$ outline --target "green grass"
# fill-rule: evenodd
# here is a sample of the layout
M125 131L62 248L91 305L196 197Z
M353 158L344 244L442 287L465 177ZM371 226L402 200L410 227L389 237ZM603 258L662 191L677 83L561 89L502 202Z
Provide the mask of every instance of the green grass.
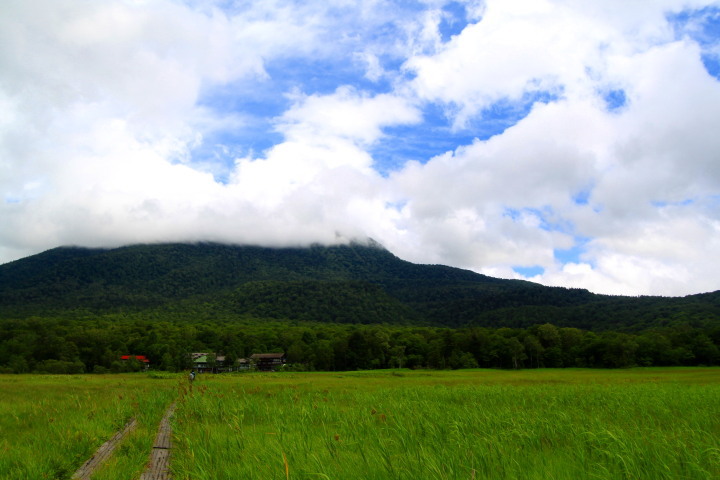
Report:
M191 393L180 402L176 418L177 449L173 469L177 479L271 479L275 478L442 479L504 478L511 479L595 479L599 478L696 479L720 478L720 369L636 369L620 371L583 370L412 372L366 372L335 374L297 374L202 377Z
M482 370L200 375L190 390L183 375L154 378L144 374L96 376L0 376L0 479L66 479L131 417L138 418L139 427L122 443L111 460L93 478L101 480L138 479L148 459L160 419L168 404L177 400L172 461L174 480L275 479L702 479L720 478L720 368L652 368L621 370L552 370L510 371Z
M93 478L103 479L138 478L148 458L158 423L167 404L176 397L177 377L166 380L151 379L144 375L94 375L72 376L28 375L0 375L0 480L15 480L67 479L106 441L114 435L132 416L137 419L138 427L116 451L111 463Z

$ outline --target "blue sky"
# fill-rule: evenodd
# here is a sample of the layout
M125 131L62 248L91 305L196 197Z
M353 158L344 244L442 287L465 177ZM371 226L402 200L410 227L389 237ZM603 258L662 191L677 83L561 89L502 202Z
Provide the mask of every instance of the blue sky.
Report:
M447 264L505 278L516 278L607 293L680 295L720 289L715 273L720 266L720 138L720 1L592 2L533 0L255 2L198 0L7 0L0 18L0 215L0 263L60 245L115 246L131 243L205 240L280 246L343 242L371 237L410 262Z

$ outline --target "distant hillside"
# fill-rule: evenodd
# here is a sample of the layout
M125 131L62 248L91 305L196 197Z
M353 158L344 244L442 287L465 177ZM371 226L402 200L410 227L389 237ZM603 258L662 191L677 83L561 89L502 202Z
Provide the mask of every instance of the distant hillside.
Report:
M454 326L476 325L522 327L544 322L589 329L636 329L681 321L702 324L717 323L720 318L720 292L678 298L601 296L584 290L546 287L525 281L496 279L465 270L437 265L417 265L400 259L378 245L315 246L307 248L270 248L202 243L187 244L137 245L113 249L59 248L0 266L0 317L11 318L127 312L152 314L154 318L232 319L242 317L344 323L420 324Z

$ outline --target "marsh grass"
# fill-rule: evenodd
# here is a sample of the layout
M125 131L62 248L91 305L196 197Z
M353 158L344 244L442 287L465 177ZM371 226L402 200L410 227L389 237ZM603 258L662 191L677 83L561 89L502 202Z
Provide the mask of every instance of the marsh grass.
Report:
M183 376L170 375L0 376L0 479L66 479L132 416L138 419L138 428L122 442L111 459L93 477L98 480L138 479L147 462L162 414L172 401L177 402L173 423L174 445L171 466L175 480L306 479L720 479L720 368L625 369L621 370L447 371L382 371L341 373L201 375L191 388Z
M177 479L280 479L284 478L365 479L478 479L482 478L561 479L629 478L636 479L720 478L720 411L720 369L639 369L620 371L558 370L515 372L491 371L421 372L364 372L337 374L266 374L202 377L191 394L180 401L176 415L176 450L172 469Z
M134 416L138 421L138 427L118 448L110 462L114 464L111 468L103 468L94 479L130 479L147 461L153 436L147 432L156 428L165 406L174 397L177 380L152 380L143 375L81 376L24 375L19 376L0 376L0 476L3 480L52 479L67 479L106 441Z

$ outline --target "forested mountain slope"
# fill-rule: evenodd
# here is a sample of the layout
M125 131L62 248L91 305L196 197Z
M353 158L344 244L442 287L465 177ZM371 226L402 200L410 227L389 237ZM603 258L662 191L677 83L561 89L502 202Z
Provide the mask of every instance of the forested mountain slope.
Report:
M589 329L636 329L682 321L714 325L720 318L720 292L677 298L643 297L614 297L593 294L585 290L546 287L525 281L496 279L465 270L437 265L417 265L400 259L376 244L299 248L271 248L200 243L185 244L136 245L112 249L94 249L62 247L0 266L0 317L11 318L101 315L122 312L143 313L165 320L184 319L200 320L204 319L263 318L340 323L420 324L454 326L478 325L522 327L546 322Z

